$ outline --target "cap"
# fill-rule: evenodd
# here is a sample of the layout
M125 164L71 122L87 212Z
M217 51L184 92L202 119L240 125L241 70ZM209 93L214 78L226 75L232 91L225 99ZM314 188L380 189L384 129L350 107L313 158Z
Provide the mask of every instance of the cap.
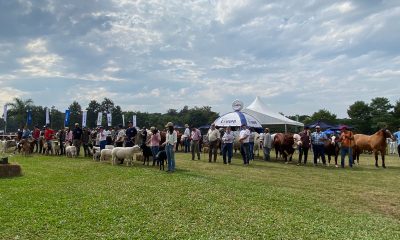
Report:
M149 129L152 131L156 130L155 129L155 127L153 126Z
M75 126L79 126L79 123L75 123Z
M317 129L320 129L320 126L318 125L314 127Z
M168 122L166 126L167 127L173 127L173 123L172 122Z
M347 127L345 126L341 126L340 130L347 130Z
M185 127L188 128L190 126L187 124L185 124Z

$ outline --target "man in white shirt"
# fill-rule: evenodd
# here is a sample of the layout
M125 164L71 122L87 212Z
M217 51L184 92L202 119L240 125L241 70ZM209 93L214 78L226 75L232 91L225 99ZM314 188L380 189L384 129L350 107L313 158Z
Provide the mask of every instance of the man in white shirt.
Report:
M213 123L210 128L207 134L207 139L209 143L209 162L211 162L212 156L213 154L214 156L214 158L213 159L215 163L217 158L217 153L218 145L220 138L220 134L219 130L215 128L215 124Z
M185 124L185 130L182 136L182 138L184 145L184 152L186 153L190 152L190 137L191 133L190 132L189 125L187 124Z
M249 140L250 132L246 125L243 124L241 127L242 129L240 132L239 137L239 141L241 144L241 153L245 167L249 165L250 155L250 151Z
M234 137L233 132L232 132L230 127L227 127L225 132L222 138L222 144L223 142L222 151L224 164L231 164L231 160L233 153L233 147ZM228 155L228 161L227 163L226 155Z

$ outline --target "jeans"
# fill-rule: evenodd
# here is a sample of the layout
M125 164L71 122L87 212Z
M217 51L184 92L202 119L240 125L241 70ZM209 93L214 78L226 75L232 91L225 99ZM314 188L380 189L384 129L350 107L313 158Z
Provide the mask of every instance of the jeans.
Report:
M151 146L151 150L153 159L154 160L159 150L159 146Z
M254 145L255 143L253 142L249 142L250 160L254 160Z
M309 147L307 147L299 146L299 159L298 163L301 163L302 162L302 158L304 154L304 164L308 163L307 162L308 154Z
M81 155L80 154L81 140L79 139L74 139L73 142L73 144L76 148L77 152L77 156Z
M345 156L348 155L349 157L349 166L352 167L353 163L352 148L350 147L342 147L341 150L341 167L344 168Z
M324 151L324 145L313 145L314 158L314 162L315 166L317 164L317 160L320 155L322 160L322 161L325 166L326 163Z
M198 160L200 160L200 154L199 145L199 141L197 140L192 140L191 142L191 146L192 160L196 159L195 158L195 153L197 153Z
M166 147L165 151L166 150L168 165L168 171L175 171L175 165L174 150L174 146L170 144L167 144Z
M105 140L101 141L100 142L100 150L105 149L105 148L107 141Z
M243 160L244 164L247 165L249 164L250 156L250 154L249 143L242 143L241 146L241 153Z
M227 163L226 158L227 155L228 157L228 163L231 163L231 161L233 153L233 143L225 143L225 145L224 143L222 147L223 161L225 165Z
M264 159L265 161L269 161L270 159L270 152L271 148L267 147L263 147Z
M186 153L190 152L190 143L189 138L185 138L184 141L184 152Z

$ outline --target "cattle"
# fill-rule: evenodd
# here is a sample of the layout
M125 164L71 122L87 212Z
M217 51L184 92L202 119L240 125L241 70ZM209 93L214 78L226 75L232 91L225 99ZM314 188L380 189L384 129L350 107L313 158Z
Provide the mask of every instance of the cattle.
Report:
M143 154L143 164L144 166L147 160L147 165L149 165L149 160L151 155L152 157L152 153L151 148L144 143L143 142L140 146L141 149Z
M273 142L273 146L275 149L276 155L276 159L278 159L278 153L282 156L285 161L285 163L287 163L292 160L292 157L294 153L296 146L294 139L293 134L287 133L277 133L274 135Z
M385 157L386 149L387 145L386 138L390 138L394 140L394 138L390 131L386 129L382 129L373 134L374 135L355 134L354 137L355 145L353 148L353 159L358 161L356 162L359 163L359 157L362 151L366 150L367 151L371 151L374 153L375 157L375 166L379 168L378 161L378 155L380 152L382 161L382 167L386 169L385 162Z
M336 136L332 136L330 141L326 141L324 144L324 149L325 155L329 156L328 157L328 163L329 165L331 161L331 157L333 156L335 161L335 166L338 167L337 159L338 159L339 154L340 150L339 145L337 141Z

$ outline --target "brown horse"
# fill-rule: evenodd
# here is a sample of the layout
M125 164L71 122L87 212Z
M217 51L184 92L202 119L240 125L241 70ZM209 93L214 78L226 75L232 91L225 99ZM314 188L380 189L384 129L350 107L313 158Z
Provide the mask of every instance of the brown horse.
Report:
M373 134L374 135L355 134L354 137L355 144L353 154L353 160L357 159L357 163L359 163L359 156L363 150L371 151L374 153L375 157L375 166L378 167L378 154L380 151L382 162L382 167L386 169L385 162L385 156L387 144L386 142L386 138L388 138L395 139L389 130L382 129Z

